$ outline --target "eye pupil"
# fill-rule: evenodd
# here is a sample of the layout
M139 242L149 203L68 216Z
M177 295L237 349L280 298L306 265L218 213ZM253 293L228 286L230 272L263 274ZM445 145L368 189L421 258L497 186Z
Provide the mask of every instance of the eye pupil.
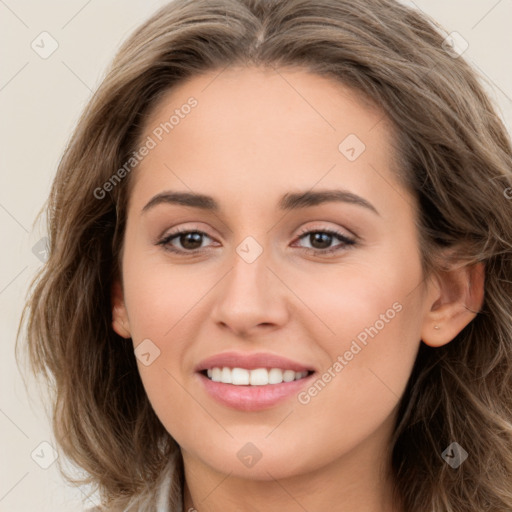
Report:
M187 233L180 235L180 242L184 248L188 249L193 250L201 246L202 240L202 234L195 232L190 232L192 233ZM192 246L187 242L192 239Z
M332 239L331 241L332 235L328 233L316 232L311 235L309 235L313 237L312 246L317 249L321 249L328 248L329 247L332 241ZM320 242L320 247L315 246L316 242Z

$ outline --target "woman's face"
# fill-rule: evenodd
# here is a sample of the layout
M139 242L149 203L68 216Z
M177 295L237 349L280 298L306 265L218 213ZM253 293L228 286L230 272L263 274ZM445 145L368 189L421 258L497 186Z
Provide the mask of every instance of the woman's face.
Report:
M342 85L304 71L264 71L256 68L230 69L193 78L165 95L148 120L140 143L146 146L141 162L133 172L122 263L123 291L114 312L116 331L133 339L140 375L153 408L167 430L181 447L186 461L220 472L262 480L296 475L353 460L363 475L375 469L392 432L394 415L412 369L432 296L422 275L413 197L397 182L392 146L392 131L381 111L368 105Z

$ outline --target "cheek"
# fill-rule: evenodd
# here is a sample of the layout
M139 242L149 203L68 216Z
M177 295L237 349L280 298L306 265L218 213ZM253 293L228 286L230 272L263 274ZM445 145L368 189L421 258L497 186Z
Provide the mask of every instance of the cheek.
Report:
M133 341L148 337L160 340L168 335L185 319L187 314L208 290L208 284L205 276L199 276L197 270L193 273L192 266L180 265L171 265L160 258L149 258L143 255L139 258L136 254L131 254L124 261L124 282L125 298Z
M188 423L186 418L191 418L201 410L188 392L191 383L184 378L184 363L194 339L198 337L194 326L198 325L194 307L206 291L196 288L201 285L177 267L172 272L168 265L150 263L133 265L137 261L127 259L125 269L126 273L125 290L131 332L135 351L146 344L150 349L151 355L149 363L142 358L137 358L138 370L147 395L154 411L169 433L177 439L182 439L189 431L189 426L195 424L191 419Z
M388 262L381 260L379 266L340 267L336 272L331 271L328 279L322 279L322 285L315 284L313 279L302 280L295 288L297 295L306 297L317 318L306 312L308 320L303 325L323 353L322 367L324 372L314 389L306 390L302 403L336 403L350 411L358 411L358 418L363 424L373 416L381 419L394 406L404 390L414 363L420 341L422 305L421 296L421 265L412 262L406 267L398 265L393 257ZM331 412L336 417L336 411Z
M309 326L315 329L315 340L322 340L327 352L332 356L339 354L341 350L348 350L352 341L357 339L363 347L373 339L386 339L388 347L392 344L401 342L416 336L419 332L419 318L421 314L421 302L418 295L418 285L421 281L421 269L419 265L410 265L406 269L396 261L390 259L389 263L381 260L379 265L360 263L340 264L338 268L333 266L319 273L299 278L290 274L287 278L294 283L294 291L310 307L310 312L304 317ZM317 318L316 325L313 317Z

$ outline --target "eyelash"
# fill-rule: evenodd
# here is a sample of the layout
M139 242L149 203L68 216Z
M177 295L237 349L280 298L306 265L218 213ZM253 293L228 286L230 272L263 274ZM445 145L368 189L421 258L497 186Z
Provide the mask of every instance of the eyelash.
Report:
M321 254L331 254L339 251L343 249L348 249L356 245L356 240L345 235L335 230L327 229L315 229L311 230L304 230L298 235L298 241L308 235L319 233L331 235L337 237L342 243L334 248L326 249L302 248L304 250L310 253ZM184 234L200 234L210 238L207 233L198 230L184 229L177 229L160 240L157 244L163 246L167 251L182 255L192 255L206 252L206 249L184 250L174 248L170 245L170 241Z

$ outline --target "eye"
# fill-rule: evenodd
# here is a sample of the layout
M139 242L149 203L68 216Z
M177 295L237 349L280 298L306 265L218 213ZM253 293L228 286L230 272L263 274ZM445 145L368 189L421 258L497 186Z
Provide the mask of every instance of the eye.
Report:
M308 237L314 247L303 247L303 249L309 252L324 254L330 254L347 248L356 244L356 240L342 233L335 230L326 229L322 230L305 230L300 233L299 240L307 239ZM205 249L201 247L204 237L212 239L206 233L199 230L194 230L178 229L173 232L168 234L156 244L162 246L168 251L179 254L186 255L190 255L205 252ZM329 247L335 238L342 242L333 247ZM175 238L182 248L177 248L172 243Z
M167 235L157 243L162 246L168 251L181 254L188 253L193 253L204 252L200 247L202 243L202 238L204 237L211 238L205 233L197 230L178 229ZM177 248L172 246L171 243L174 239L178 239L179 242L183 248Z
M308 230L302 231L299 240L305 239L309 239L313 247L305 247L303 248L309 252L324 254L330 254L347 248L356 244L356 240L338 231L329 229L325 229L323 230ZM329 247L336 237L341 243L333 247Z

